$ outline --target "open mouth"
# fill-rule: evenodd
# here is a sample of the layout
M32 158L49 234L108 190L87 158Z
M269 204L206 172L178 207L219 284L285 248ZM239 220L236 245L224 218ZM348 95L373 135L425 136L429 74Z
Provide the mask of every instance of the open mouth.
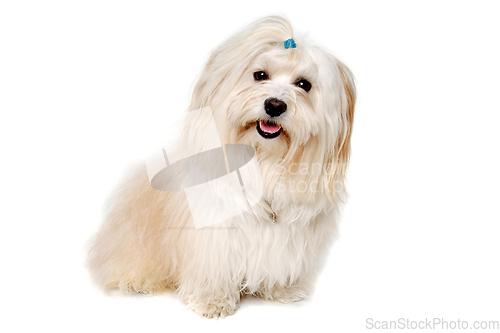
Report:
M282 128L282 127L275 123L271 121L267 121L259 120L257 123L257 127L256 127L259 134L264 138L268 139L272 139L277 137L281 134Z

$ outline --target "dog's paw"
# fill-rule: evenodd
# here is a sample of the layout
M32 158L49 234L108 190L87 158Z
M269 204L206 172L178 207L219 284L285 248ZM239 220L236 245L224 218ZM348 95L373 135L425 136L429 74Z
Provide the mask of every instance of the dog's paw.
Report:
M301 288L297 286L293 286L285 287L281 286L279 287L275 287L268 289L259 291L258 294L259 297L267 301L275 301L283 303L291 303L298 302L302 300L307 296L307 292Z
M188 305L190 309L194 310L197 314L205 318L214 318L225 317L234 314L237 308L237 300L226 296L226 297L217 298L215 297L209 297L191 301Z

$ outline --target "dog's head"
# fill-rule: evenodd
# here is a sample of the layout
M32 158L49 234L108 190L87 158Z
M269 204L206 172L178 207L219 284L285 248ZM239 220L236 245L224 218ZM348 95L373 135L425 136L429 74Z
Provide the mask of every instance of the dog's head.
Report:
M194 88L191 110L210 106L221 139L227 143L244 143L255 147L266 184L273 188L280 179L303 181L308 184L314 181L317 186L301 196L313 200L317 192L324 193L332 200L338 197L339 189L343 187L344 175L349 156L355 97L355 89L352 74L342 63L329 53L300 39L293 40L292 27L286 19L279 17L268 17L254 23L215 49Z

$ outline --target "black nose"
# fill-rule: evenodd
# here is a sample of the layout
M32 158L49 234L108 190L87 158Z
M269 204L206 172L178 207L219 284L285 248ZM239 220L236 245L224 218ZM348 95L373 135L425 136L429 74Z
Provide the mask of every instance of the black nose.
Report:
M272 117L277 117L284 113L286 111L287 107L286 103L282 101L275 98L269 98L265 100L264 104L265 110L268 115Z

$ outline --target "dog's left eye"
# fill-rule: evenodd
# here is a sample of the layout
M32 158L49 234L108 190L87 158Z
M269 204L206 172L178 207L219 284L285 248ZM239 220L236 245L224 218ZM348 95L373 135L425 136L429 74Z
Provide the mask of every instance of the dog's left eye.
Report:
M312 86L310 82L304 79L302 79L298 81L294 84L298 87L301 88L307 92L311 89Z
M255 72L253 76L254 76L255 81L259 81L268 80L269 78L266 72L262 71L257 71L259 72Z

